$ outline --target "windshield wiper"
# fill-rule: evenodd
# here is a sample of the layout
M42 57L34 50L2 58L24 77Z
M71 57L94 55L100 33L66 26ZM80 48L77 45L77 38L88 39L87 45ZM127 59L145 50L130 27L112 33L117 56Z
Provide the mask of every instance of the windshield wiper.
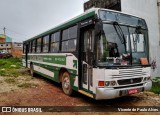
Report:
M125 51L126 52L127 52L126 49L126 40L123 32L122 29L118 23L119 22L113 22L113 25L115 29L120 40L123 45L124 43Z

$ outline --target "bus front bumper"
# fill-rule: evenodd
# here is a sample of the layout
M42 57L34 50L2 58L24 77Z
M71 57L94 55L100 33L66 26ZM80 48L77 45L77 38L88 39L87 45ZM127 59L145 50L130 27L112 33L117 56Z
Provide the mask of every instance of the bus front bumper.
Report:
M134 93L132 94L137 93L147 90L150 90L152 86L152 82L150 81L146 83L145 83L141 86L137 86L126 88L120 88L116 89L112 88L97 88L96 91L95 99L97 100L106 99L111 99L127 95L130 95L129 91L132 90L136 89L138 92L132 92Z

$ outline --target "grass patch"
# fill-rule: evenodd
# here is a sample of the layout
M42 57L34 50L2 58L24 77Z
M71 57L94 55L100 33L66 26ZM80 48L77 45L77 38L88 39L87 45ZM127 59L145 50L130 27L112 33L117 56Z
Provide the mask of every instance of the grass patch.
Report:
M152 87L150 91L156 93L156 94L160 94L160 77L157 77L152 80L153 82L153 83Z
M13 78L8 78L4 80L6 83L11 84L15 84L16 82L17 81Z
M36 84L32 83L22 83L24 84L19 84L18 87L25 88L30 88L34 86L38 86Z
M22 74L16 70L18 69L7 69L3 71L0 70L0 75L3 76L16 77L20 76Z
M16 69L6 69L4 70L0 70L0 76L6 76L13 77L17 77L21 75L23 73L18 72L18 70Z
M22 63L21 58L10 58L6 59L0 59L0 69L10 69L15 68L13 69L18 69L22 67ZM11 66L14 65L16 66Z
M19 70L23 70L22 67L22 62L21 58L10 58L6 59L0 59L0 76L4 76L17 77L21 75L25 75L29 73L26 71L21 71Z

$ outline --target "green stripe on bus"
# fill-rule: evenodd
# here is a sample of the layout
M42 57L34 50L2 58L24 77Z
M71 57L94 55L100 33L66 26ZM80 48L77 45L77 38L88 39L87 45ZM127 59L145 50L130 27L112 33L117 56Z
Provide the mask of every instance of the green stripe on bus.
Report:
M29 55L28 58L29 60L41 62L45 62L57 64L66 65L66 56L55 56L51 55L53 56L45 55Z
M35 65L41 67L54 73L54 76L49 76L42 73L38 71L34 71L37 73L45 77L57 82L61 82L59 80L59 72L60 68L58 67L56 67L48 65L47 66L43 64L36 63L32 63ZM70 81L72 89L76 91L78 91L78 86L74 86L74 84L76 76L77 71L76 70L68 69L68 70L70 74L70 79L71 83Z
M61 67L53 66L45 64L44 64L33 62L33 64L44 68L50 71L57 70L55 71L60 71ZM70 74L78 75L77 74L77 70L69 69L66 68Z

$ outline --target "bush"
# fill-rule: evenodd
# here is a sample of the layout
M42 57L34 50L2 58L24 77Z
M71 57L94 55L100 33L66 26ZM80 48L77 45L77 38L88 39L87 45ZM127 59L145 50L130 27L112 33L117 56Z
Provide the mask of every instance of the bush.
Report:
M157 77L152 80L153 82L153 83L152 87L150 91L156 93L156 94L160 94L160 77Z
M22 67L22 63L20 58L9 58L7 59L0 59L0 69L9 69L13 68L18 69ZM14 67L11 65L16 65Z
M0 76L5 76L18 77L21 73L16 70L22 68L22 63L20 58L9 58L7 59L0 59Z

